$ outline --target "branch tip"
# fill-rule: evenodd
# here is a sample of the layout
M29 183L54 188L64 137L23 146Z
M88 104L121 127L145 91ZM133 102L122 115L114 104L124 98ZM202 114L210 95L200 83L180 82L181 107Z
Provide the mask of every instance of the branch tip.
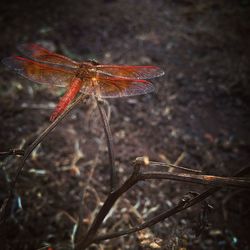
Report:
M145 167L149 165L150 163L149 157L147 156L143 156L141 157L137 157L133 162L134 165L146 166Z

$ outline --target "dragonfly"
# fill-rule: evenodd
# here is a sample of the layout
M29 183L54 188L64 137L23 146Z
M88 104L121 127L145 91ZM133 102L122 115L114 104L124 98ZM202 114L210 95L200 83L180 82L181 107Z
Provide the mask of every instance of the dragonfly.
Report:
M150 79L164 75L164 71L160 68L156 66L143 66L121 65L101 64L93 60L82 61L78 62L67 57L53 52L37 44L23 44L18 47L19 51L25 56L13 56L5 58L2 61L7 67L13 70L22 76L32 81L39 83L66 88L66 92L61 98L55 109L50 117L50 121L54 121L73 101L79 92L89 95L93 95L99 98L113 98L146 94L154 91L154 85L148 80Z

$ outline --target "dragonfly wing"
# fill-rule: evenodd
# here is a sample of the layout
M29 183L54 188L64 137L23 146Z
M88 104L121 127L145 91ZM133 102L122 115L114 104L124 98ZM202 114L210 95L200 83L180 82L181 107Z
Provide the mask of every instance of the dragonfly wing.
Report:
M148 79L158 77L164 75L164 71L160 68L156 66L140 66L112 65L97 65L96 68L97 68L97 72L103 75L121 77L119 78L132 79Z
M46 63L57 64L62 65L68 67L75 68L79 67L79 63L69 58L62 55L57 54L50 51L36 44L22 44L18 46L19 51L25 55L30 58L32 58L38 61Z
M89 79L83 87L81 91L87 94L93 94L100 97L105 98L115 98L120 97L131 96L140 95L152 92L155 90L153 84L148 81L144 80L131 79L115 78L106 78L102 79L103 78L99 79L97 83L95 83L90 80Z
M51 65L44 64L37 62L24 58L16 56L12 56L14 57L5 58L2 62L9 68L16 71L16 72L24 77L28 78L29 80L44 84L49 84L53 86L57 86L64 87L68 85L74 77L75 73L73 69L69 70L68 68L67 70L59 67L55 65L51 66Z

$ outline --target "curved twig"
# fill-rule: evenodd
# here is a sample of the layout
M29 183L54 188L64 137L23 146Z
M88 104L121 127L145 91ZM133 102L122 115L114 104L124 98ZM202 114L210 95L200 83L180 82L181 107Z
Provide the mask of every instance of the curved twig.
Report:
M0 221L4 220L5 216L5 212L6 208L9 204L14 193L15 186L18 178L24 166L27 159L32 152L45 137L51 132L66 115L75 107L82 101L85 96L84 92L78 96L78 98L66 109L65 109L63 113L43 131L33 143L26 148L28 149L25 150L15 176L13 180L10 185L10 189L8 197L4 200L3 204L0 211Z

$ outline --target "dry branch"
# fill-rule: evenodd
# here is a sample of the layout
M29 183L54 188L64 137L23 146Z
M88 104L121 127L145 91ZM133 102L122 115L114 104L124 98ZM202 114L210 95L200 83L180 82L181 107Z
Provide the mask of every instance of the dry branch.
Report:
M129 178L118 188L115 182L116 177L115 160L113 146L112 136L107 116L103 105L96 99L97 104L103 124L104 130L106 136L110 163L110 181L111 191L96 216L93 222L90 226L87 232L82 238L76 237L76 250L82 250L94 243L98 243L104 240L110 239L124 235L130 234L141 230L156 224L171 216L192 206L200 202L223 187L250 188L250 182L249 178L235 177L224 177L200 174L200 171L181 167L171 164L149 161L149 159L144 157L140 157L135 160L133 166L133 171ZM192 198L183 200L172 209L165 211L154 217L149 219L142 223L131 228L115 232L99 235L98 236L98 231L104 222L106 217L118 199L126 192L138 182L153 179L163 179L198 184L215 186L200 194ZM21 155L21 161L16 174L12 182L11 182L9 195L5 200L0 211L0 221L4 221L6 218L6 211L9 206L14 193L16 182L24 166L27 159L31 153L38 145L58 124L72 109L82 101L85 96L82 94L77 98L75 102L68 107L52 124L48 126L26 150L17 150L13 149L6 152L0 153L0 156L15 155ZM177 173L161 171L148 171L148 166L164 166L177 168L177 169L182 171L182 173ZM239 172L237 176L245 174L249 172L249 168L245 168L244 170Z
M250 188L250 183L249 179L243 178L231 177L222 177L201 175L189 174L183 174L160 172L141 172L141 165L146 165L150 163L139 159L134 162L134 169L132 175L122 184L120 188L116 189L114 192L110 193L89 229L87 233L76 245L76 250L82 250L84 249L93 243L97 243L104 240L113 238L128 234L133 233L151 226L189 207L194 205L199 202L205 199L212 194L217 191L222 187L233 187ZM122 231L103 235L95 236L96 235L106 216L117 200L127 191L139 181L145 180L146 179L166 179L175 180L194 183L199 184L211 185L215 185L216 187L211 188L199 195L194 198L180 202L177 206L154 217L148 220L141 224L129 229ZM236 175L248 173L250 169L247 168L240 172Z
M198 175L192 174L176 173L172 173L156 171L152 172L146 172L142 173L138 176L138 180L157 179L166 179L170 180L186 182L198 184L209 185L217 186L230 187L249 188L250 190L250 179L248 178L228 177L224 177L208 175Z
M2 222L6 217L6 209L10 204L12 198L14 194L15 186L18 178L24 166L27 159L30 155L32 152L47 135L53 130L64 117L86 97L85 94L81 94L67 109L65 109L63 113L43 131L34 142L25 149L21 159L20 165L18 167L16 174L13 179L10 185L10 189L8 197L4 200L3 204L0 210L0 222Z
M177 213L182 211L200 202L208 197L217 191L222 187L214 187L207 190L202 193L191 199L180 202L178 205L173 208L162 213L150 219L149 219L143 223L132 228L116 232L110 233L105 234L97 236L93 241L95 243L106 240L129 234L142 230L146 228L154 225ZM236 174L236 176L239 176L249 174L250 170L250 168L248 167L243 169ZM236 178L238 177L233 177Z

